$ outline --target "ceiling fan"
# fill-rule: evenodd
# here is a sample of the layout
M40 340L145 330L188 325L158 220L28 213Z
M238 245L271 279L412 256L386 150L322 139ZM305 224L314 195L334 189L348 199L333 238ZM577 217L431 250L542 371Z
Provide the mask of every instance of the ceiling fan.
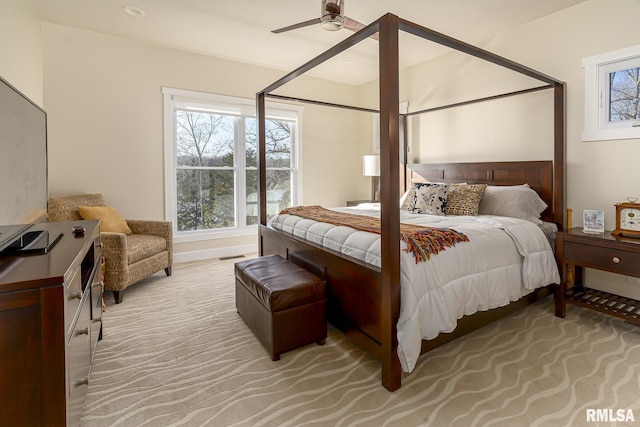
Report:
M356 32L365 27L363 24L344 15L344 0L321 0L321 14L320 18L316 18L274 30L272 32L277 34L288 31L313 25L320 23L325 30L332 31L336 31L344 28Z

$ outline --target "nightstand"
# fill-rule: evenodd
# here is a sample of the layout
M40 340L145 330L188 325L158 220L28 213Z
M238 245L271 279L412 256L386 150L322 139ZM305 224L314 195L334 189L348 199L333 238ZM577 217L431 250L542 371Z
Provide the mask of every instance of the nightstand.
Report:
M617 237L612 236L609 231L596 234L586 234L579 228L573 228L567 231L558 232L556 238L556 256L561 272L562 279L561 284L556 287L555 300L555 310L556 316L564 318L566 314L566 304L572 304L588 308L621 318L635 324L640 323L640 301L606 292L591 289L583 285L583 268L591 268L634 277L640 277L640 239Z

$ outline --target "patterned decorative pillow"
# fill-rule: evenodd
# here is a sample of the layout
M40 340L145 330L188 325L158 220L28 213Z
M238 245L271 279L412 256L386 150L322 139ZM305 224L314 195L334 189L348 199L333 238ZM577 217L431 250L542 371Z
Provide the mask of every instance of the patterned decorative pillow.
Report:
M446 204L445 211L446 215L469 215L474 216L478 215L478 210L480 202L487 186L486 184L450 184Z
M412 209L404 209L409 210L414 213L423 214L444 215L444 209L446 204L447 198L448 185L440 183L416 183L411 187L414 189L413 204L407 205L407 200L410 199L411 194L410 193L403 204Z
M403 196L400 202L400 209L411 212L414 210L416 202L415 197L416 199L416 191L415 186L411 186Z

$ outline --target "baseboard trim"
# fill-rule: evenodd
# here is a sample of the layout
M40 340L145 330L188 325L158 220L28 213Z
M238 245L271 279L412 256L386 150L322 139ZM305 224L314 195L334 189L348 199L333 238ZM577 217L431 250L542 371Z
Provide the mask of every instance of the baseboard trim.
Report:
M188 262L209 259L235 257L248 254L256 254L258 250L256 243L238 246L210 249L199 251L182 252L173 254L173 259L174 263Z

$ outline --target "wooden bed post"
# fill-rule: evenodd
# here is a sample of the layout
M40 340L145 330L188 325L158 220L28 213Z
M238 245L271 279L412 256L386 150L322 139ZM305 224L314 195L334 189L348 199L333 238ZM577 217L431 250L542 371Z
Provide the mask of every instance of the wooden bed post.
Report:
M388 14L379 19L379 40L380 148L381 186L381 281L382 297L381 304L382 352L381 356L382 368L382 385L390 391L400 389L402 372L397 353L398 342L397 337L397 323L400 307L400 216L398 207L399 193L399 149L399 96L398 19L395 15Z
M267 222L266 185L266 130L265 91L256 94L256 110L257 132L258 136L257 145L258 150L257 155L257 173L258 209L258 218L260 226L266 226ZM259 231L258 236L258 252L259 256L265 255L262 235Z
M258 175L257 179L258 191L258 208L259 224L263 225L267 225L266 191L266 135L265 131L266 123L265 100L265 93L260 91L256 96L258 144L257 163ZM262 245L260 245L260 253L262 256L261 249Z
M565 172L566 162L566 123L565 119L566 115L566 98L565 83L557 83L554 87L554 170L553 209L554 219L560 230L564 230L567 224L565 216L566 212L566 200L564 190L566 182Z

